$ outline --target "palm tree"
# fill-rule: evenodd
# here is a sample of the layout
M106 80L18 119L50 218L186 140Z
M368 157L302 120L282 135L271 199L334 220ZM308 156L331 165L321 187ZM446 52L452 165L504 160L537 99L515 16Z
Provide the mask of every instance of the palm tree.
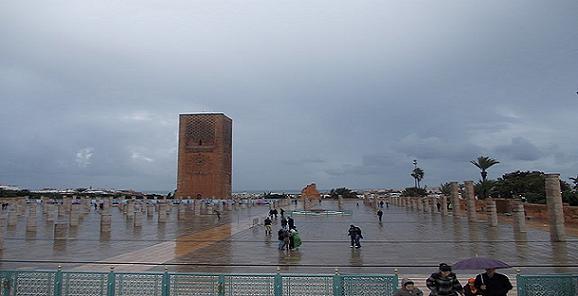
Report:
M416 184L416 188L420 188L420 183L424 176L424 172L423 169L419 168L416 168L412 171L411 176L415 178Z
M477 161L472 160L470 162L481 170L481 173L482 181L485 182L487 177L487 169L496 164L500 163L500 162L492 158L484 156L477 157Z
M578 174L575 178L573 177L568 178L573 182L574 185L574 189L577 190L578 190Z
M482 183L481 181L481 183L485 185L487 177L487 169L496 164L501 163L495 159L485 156L479 156L476 161L472 160L470 162L481 170ZM483 196L485 199L487 193L485 189L486 189L486 186L483 186Z

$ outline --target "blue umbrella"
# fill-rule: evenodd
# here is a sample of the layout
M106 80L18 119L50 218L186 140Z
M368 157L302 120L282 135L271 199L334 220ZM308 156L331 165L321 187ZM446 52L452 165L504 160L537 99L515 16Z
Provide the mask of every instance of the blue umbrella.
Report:
M495 268L496 269L510 268L512 267L502 261L498 260L481 257L475 257L459 261L453 264L452 268L456 270L474 270L487 269L491 269Z

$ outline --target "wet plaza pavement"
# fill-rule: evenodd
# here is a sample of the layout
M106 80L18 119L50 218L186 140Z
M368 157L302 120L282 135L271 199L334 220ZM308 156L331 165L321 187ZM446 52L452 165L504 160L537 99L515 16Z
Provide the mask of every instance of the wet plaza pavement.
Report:
M438 213L424 213L392 205L384 211L383 222L379 224L373 208L366 206L360 201L358 207L355 201L346 201L341 209L352 211L352 216L293 216L303 242L301 248L288 253L277 250L276 223L271 237L266 236L263 226L249 228L254 216L266 216L269 207L261 206L225 211L221 220L205 210L196 216L192 211L187 212L186 219L177 219L177 209L173 208L166 223L156 223L157 216L144 218L141 230L133 227L131 221L116 208L112 209L112 231L109 237L102 237L99 231L100 215L92 209L76 229L68 229L69 240L56 242L52 238L52 224L47 224L38 214L38 229L35 235L26 232L25 218L21 217L17 227L7 227L4 237L5 248L1 254L1 269L30 268L54 269L59 264L65 269L85 270L108 269L113 262L138 263L166 263L167 270L187 272L275 272L280 265L281 272L332 273L336 267L343 273L392 273L396 267L402 274L426 274L441 262L453 263L458 260L478 255L500 259L514 266L521 266L523 273L578 272L576 267L552 267L558 265L572 265L578 262L578 238L569 235L569 241L564 243L550 243L548 231L532 228L522 235L515 235L511 225L503 222L496 228L489 227L486 222L468 223L466 218L443 217ZM361 249L350 249L347 232L350 223L362 227L364 236ZM163 270L164 266L134 264L125 266L125 270ZM316 207L326 209L338 209L337 201L324 201ZM14 260L26 261L47 260L52 262L40 264L36 262L6 262ZM303 207L299 204L283 207L287 210Z

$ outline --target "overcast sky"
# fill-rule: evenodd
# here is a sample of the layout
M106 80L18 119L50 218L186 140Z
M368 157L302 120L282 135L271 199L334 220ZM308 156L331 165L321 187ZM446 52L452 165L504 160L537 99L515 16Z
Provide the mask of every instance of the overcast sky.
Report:
M564 179L578 175L578 2L574 0L544 1L511 0L459 1L268 1L262 0L158 1L132 0L114 1L0 1L0 183L32 188L52 187L61 188L87 186L144 190L172 190L176 185L178 114L205 111L223 112L234 120L233 190L298 189L313 181L321 188L344 186L355 188L412 187L411 171L413 158L425 172L424 184L436 186L445 181L477 180L480 172L468 162L483 154L502 161L488 172L492 179L515 169L560 172Z

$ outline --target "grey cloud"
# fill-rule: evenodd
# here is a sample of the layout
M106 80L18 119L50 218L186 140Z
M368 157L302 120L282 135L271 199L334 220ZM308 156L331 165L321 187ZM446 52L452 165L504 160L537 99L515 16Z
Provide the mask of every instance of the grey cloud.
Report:
M521 137L513 137L510 144L504 145L500 145L495 148L495 152L500 155L509 159L515 160L526 161L534 161L544 157L544 153L537 147L525 138Z

